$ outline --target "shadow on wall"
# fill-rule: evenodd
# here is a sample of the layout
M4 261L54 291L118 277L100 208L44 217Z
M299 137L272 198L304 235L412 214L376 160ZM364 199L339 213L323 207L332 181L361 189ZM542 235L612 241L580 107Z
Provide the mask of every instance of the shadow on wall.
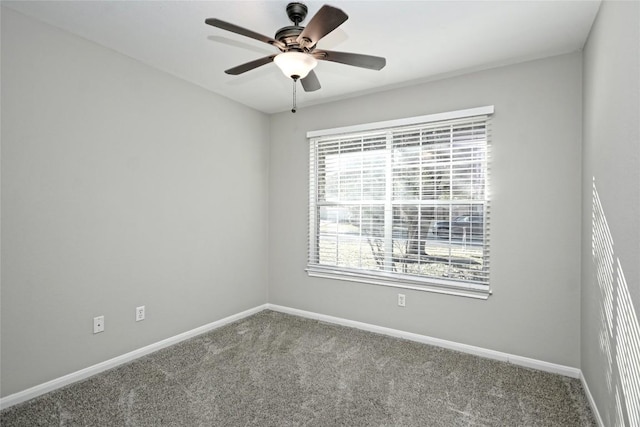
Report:
M600 304L600 347L607 362L605 376L609 394L615 398L615 413L603 415L610 419L604 421L606 425L619 426L640 426L640 325L619 258L615 256L613 240L593 178L592 202L592 254L598 286L601 293Z

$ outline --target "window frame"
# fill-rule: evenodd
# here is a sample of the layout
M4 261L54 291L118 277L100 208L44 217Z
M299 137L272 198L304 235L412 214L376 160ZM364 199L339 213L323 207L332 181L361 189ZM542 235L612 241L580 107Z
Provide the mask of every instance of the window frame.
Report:
M317 215L318 199L318 176L317 153L314 147L318 139L342 136L355 136L360 133L395 130L411 126L429 125L459 119L486 118L485 133L486 131L485 183L484 216L485 226L483 244L483 251L487 251L485 268L488 273L489 229L489 214L490 130L490 120L494 110L494 106L485 106L470 109L378 122L321 130L310 131L306 133L310 144L309 183L309 192L308 253L306 269L308 276L366 283L375 285L388 286L482 299L487 299L491 293L490 282L487 275L487 284L441 279L435 277L414 275L382 270L377 271L320 264L312 261L317 259L318 220ZM386 180L392 179L388 169ZM385 221L392 221L386 213ZM384 229L388 228L391 224L385 224ZM385 152L391 149L387 145ZM454 205L453 199L449 204ZM387 181L388 186L393 184Z

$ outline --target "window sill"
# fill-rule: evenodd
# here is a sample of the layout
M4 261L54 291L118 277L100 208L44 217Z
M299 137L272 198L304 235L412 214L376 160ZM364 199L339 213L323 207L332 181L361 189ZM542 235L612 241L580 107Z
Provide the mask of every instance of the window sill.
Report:
M458 282L454 285L446 281L439 281L436 279L418 279L414 277L395 274L375 274L354 270L350 270L313 265L308 265L306 271L310 277L314 277L371 284L381 286L385 286L429 292L463 297L486 300L492 293L489 287L485 286Z

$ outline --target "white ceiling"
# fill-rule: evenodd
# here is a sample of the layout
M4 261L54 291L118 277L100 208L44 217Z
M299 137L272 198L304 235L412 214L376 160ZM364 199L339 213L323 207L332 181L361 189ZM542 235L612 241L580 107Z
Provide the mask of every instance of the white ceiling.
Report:
M307 94L298 86L298 106L302 107L456 74L576 51L583 47L601 1L357 1L327 0L303 2L310 8L303 26L324 3L341 8L350 16L348 20L318 43L319 48L387 57L387 65L381 72L321 61L315 70L323 89ZM291 25L285 11L288 0L254 1L2 1L2 5L58 27L188 81L266 113L285 111L291 108L292 84L272 63L238 76L226 75L223 70L279 51L272 46L204 24L205 18L215 17L272 37L279 28Z

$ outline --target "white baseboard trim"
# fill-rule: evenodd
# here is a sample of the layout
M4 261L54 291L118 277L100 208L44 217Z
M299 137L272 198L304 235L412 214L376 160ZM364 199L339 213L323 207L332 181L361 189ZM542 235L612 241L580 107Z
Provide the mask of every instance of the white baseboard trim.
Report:
M583 376L579 369L497 351L413 333L375 325L283 306L267 303L224 318L144 347L30 388L0 399L0 410L15 405L118 366L180 342L252 315L267 309L284 313L331 323L436 346L491 359L507 362L517 365L574 378L580 378L599 425L603 426L601 419Z
M345 326L422 343L436 346L491 359L507 362L517 365L551 373L558 374L573 378L581 378L581 373L580 369L552 363L469 345L399 330L341 318L282 306L268 303L266 308L271 310L326 322Z
M585 393L594 416L599 427L606 427L601 417L597 407L594 399L591 393L586 380L586 379L581 371L580 375L580 379Z
M138 349L94 365L30 388L5 397L0 399L0 410L31 399L70 384L76 382L131 361L156 351L204 333L218 328L257 313L266 309L268 305L264 304L213 322Z

